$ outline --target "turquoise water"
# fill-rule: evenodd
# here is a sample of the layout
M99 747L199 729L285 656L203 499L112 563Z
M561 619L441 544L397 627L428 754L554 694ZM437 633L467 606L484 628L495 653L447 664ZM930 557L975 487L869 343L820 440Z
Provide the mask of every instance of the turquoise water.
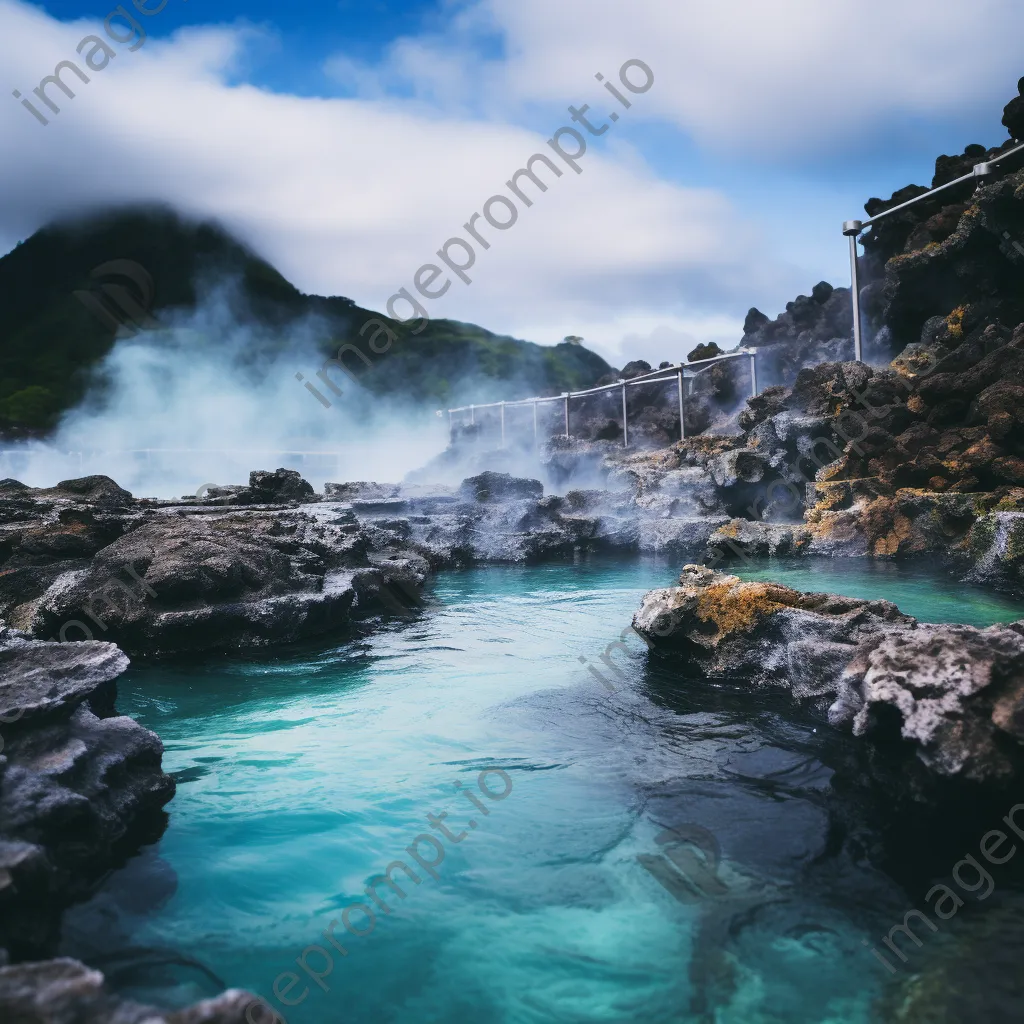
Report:
M908 907L906 895L889 877L837 844L831 761L845 744L782 695L710 686L657 659L626 629L644 591L675 582L678 564L595 559L574 564L482 568L440 576L423 613L346 643L132 669L120 685L119 708L158 732L166 746L164 765L180 781L165 835L105 881L93 900L69 914L65 950L105 969L112 983L136 998L180 1005L215 993L220 982L261 992L289 1024L396 1021L525 1024L651 1021L867 1022L889 979L862 943ZM948 607L942 581L889 577L922 613ZM394 869L406 899L379 885L388 915L364 892L369 882L397 859L417 871L419 885ZM963 616L993 616L994 605L962 592ZM345 957L322 934L346 909L354 935L339 922L332 931ZM878 585L878 577L848 575L841 588ZM453 841L431 827L426 815L443 813Z
M1024 604L1008 596L974 585L960 583L953 577L925 563L881 561L858 559L803 558L799 559L774 559L750 566L741 563L721 568L746 580L774 581L801 591L826 591L860 599L885 599L897 604L904 613L930 623L959 623L981 627L1024 618Z

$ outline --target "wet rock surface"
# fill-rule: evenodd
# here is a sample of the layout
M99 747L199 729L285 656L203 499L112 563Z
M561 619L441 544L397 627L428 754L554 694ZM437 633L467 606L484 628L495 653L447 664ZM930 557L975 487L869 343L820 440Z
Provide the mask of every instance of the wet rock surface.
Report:
M843 673L836 702L828 713L832 724L851 727L858 737L884 731L899 714L901 737L916 744L918 757L936 774L978 781L1011 782L1021 769L1024 750L1024 622L981 630L959 625L921 626L909 631L899 631L860 651Z
M490 471L465 480L458 489L438 488L434 494L403 490L397 498L380 501L353 501L352 511L379 551L404 544L425 556L435 568L478 561L523 561L570 555L576 550L667 551L696 558L705 549L711 532L727 518L699 466L689 465L677 451L634 453L613 460L606 449L581 443L561 465L567 479L593 480L592 463L600 463L599 478L608 486L571 488L563 494L545 494L541 481Z
M134 500L111 481L68 482L46 491L7 484L0 492L0 615L7 623L41 640L113 640L130 654L169 654L281 642L345 631L354 617L380 610L375 596L394 577L422 585L428 567L416 552L389 550L390 559L375 559L372 538L360 529L348 503L328 506L308 502L312 487L291 471L252 474L250 488L221 488L204 498L178 502ZM271 497L283 499L276 504L263 502Z
M9 1024L245 1024L248 1010L253 1004L253 995L237 990L230 990L217 997L180 1011L163 1011L118 998L104 989L104 975L74 960L63 958L49 961L0 967L0 1009ZM260 1020L258 1009L247 1019ZM268 1022L271 1015L263 1011Z
M0 1020L25 1024L242 1024L254 1003L252 995L233 990L182 1011L165 1012L127 1002L106 991L102 974L72 960L45 960L56 950L63 911L75 901L86 898L103 876L162 833L167 818L161 810L174 795L175 783L161 768L163 748L158 736L116 711L116 680L129 665L127 656L112 644L103 642L51 643L30 640L25 634L0 626L0 975Z
M161 769L162 744L157 736L130 719L116 715L114 682L128 666L128 658L111 643L55 644L33 641L9 629L0 629L1 704L0 784L0 946L16 956L37 955L53 945L60 910L88 890L90 883L109 867L125 844L160 827L160 809L174 794L174 783Z
M655 645L678 649L710 676L741 676L755 684L787 686L800 699L835 694L840 676L861 643L894 627L911 627L916 623L887 601L864 601L827 594L805 594L774 583L748 582L703 566L689 565L682 570L679 587L656 590L647 594L633 620L633 628Z
M887 601L864 601L828 594L803 593L774 583L751 582L691 564L683 569L679 587L656 590L646 594L632 626L653 648L659 648L712 678L742 680L752 685L785 687L798 699L812 701L834 726L880 743L907 747L932 778L1008 787L1024 767L1024 622L981 629L965 626L920 624Z

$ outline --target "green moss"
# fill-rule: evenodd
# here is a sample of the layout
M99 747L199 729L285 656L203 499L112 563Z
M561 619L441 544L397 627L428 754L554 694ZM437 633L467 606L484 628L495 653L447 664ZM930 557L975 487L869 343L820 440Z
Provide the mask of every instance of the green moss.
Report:
M54 424L58 410L57 399L49 389L36 385L32 385L8 396L0 401L0 419L15 426L41 430Z

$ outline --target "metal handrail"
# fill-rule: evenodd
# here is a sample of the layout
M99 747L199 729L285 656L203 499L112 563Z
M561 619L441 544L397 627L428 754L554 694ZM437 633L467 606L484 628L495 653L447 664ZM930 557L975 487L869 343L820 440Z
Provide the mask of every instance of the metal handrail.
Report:
M567 397L571 399L619 389L623 386L633 386L643 384L652 384L676 380L679 369L685 370L694 366L713 363L748 356L754 356L757 351L753 349L744 349L708 359L674 364L641 376L578 392L566 392L556 396L538 397L509 401L503 401L450 408L446 410L449 414L491 408L519 406L563 401ZM656 375L667 373L672 375L652 380Z
M537 407L541 404L553 402L564 402L565 438L570 437L569 404L570 399L621 390L622 400L624 447L628 447L628 414L626 402L626 387L677 381L681 440L685 438L685 400L684 377L692 379L698 374L686 372L696 366L705 366L738 358L750 358L752 395L757 396L756 358L757 349L747 348L707 359L677 363L628 380L620 380L615 383L577 392L565 392L557 396L539 397L451 408L447 410L449 421L449 433L451 438L454 429L453 414L470 412L470 424L475 425L476 409L500 408L501 444L505 446L505 410L509 408L533 406L534 439L537 444L539 433ZM443 411L438 409L437 416L443 416Z
M976 164L970 173L942 185L933 188L912 199L883 211L866 221L856 219L843 222L843 235L850 237L851 277L851 295L853 308L855 359L862 362L862 327L861 327L857 241L862 231L883 219L926 200L939 193L974 179L982 179L990 175L995 165L1024 150L1024 143L989 160Z

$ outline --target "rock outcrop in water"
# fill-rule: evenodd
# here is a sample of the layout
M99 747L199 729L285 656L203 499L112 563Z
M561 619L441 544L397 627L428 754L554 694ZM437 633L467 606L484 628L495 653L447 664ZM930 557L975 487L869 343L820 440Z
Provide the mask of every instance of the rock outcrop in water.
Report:
M856 736L880 734L898 716L902 738L914 742L918 757L937 775L983 782L1012 782L1021 770L1024 751L1024 622L982 629L956 625L920 625L910 630L898 630L874 642L863 645L840 679L837 698L828 715L833 725L851 727Z
M683 558L700 558L712 533L729 521L722 495L744 490L746 465L723 446L697 439L683 449L612 459L602 446L595 455L558 448L568 473L590 459L603 486L546 495L540 481L491 471L467 478L459 487L376 484L326 485L327 496L308 501L311 488L294 473L251 474L288 498L278 503L252 504L252 488L219 488L200 500L137 501L106 478L66 482L48 492L8 482L0 493L0 617L39 640L111 640L130 654L162 655L288 642L315 636L344 636L355 620L414 604L430 571L480 561L520 561L569 556L580 550L661 551Z
M88 897L95 882L143 844L157 839L167 820L161 809L174 796L175 782L161 770L162 743L155 734L115 710L116 680L128 666L128 657L112 644L103 642L51 643L34 641L19 632L0 626L0 973L0 1021L21 1024L242 1024L254 997L235 990L185 1010L168 1013L126 1002L105 991L102 974L73 960L33 960L51 955L57 947L62 912L74 901Z
M672 493L706 515L724 514L733 520L715 533L710 546L730 558L761 554L814 554L889 557L928 556L939 559L976 581L1024 592L1024 487L1017 463L1024 465L1024 421L1017 423L1016 391L1024 395L1024 325L1008 337L992 331L978 343L934 348L881 369L853 362L824 364L801 371L793 388L771 387L749 403L740 420L740 435L701 435L656 452L575 444L551 446L545 466L564 480L576 473L600 480L602 486L628 488L639 506L652 494Z
M286 499L277 504L252 504L252 489L182 502L137 501L106 478L65 482L50 490L33 490L10 480L0 486L0 617L38 639L75 640L99 638L116 642L129 653L161 654L280 642L345 631L354 616L380 610L379 592L393 584L418 591L429 569L425 560L413 551L391 549L380 558L347 506L296 505L297 495L306 501L313 489L295 473L280 471L275 474L253 473L251 482L264 498L272 494Z
M114 862L119 848L131 835L143 833L159 819L159 810L174 794L174 783L161 769L162 744L157 736L114 710L114 681L128 666L128 658L110 643L55 644L32 641L22 634L0 627L0 729L2 733L0 780L0 946L19 956L37 954L53 945L59 910L88 891L90 883Z
M839 678L861 645L897 627L909 628L917 624L889 602L859 600L827 594L805 594L775 583L749 582L702 566L688 565L683 570L677 587L648 592L633 619L633 629L658 646L676 648L707 675L745 678L758 685L787 686L801 699L836 694Z
M1024 622L981 629L964 626L920 624L887 601L864 601L828 594L802 593L774 583L751 582L691 564L683 569L679 587L648 592L633 619L633 628L654 647L672 652L710 677L744 680L752 684L787 687L797 699L817 701L831 724L883 743L905 742L933 777L1007 786L1024 770Z
M482 561L520 561L571 555L576 550L665 551L684 557L697 557L706 547L711 532L727 520L709 487L704 485L698 467L684 467L664 465L645 488L636 473L611 462L603 468L607 488L570 489L563 495L544 495L541 482L488 471L464 481L458 489L435 488L433 493L402 492L390 500L353 500L351 510L378 550L404 544L427 557L435 567Z
M104 975L74 960L63 958L56 960L0 967L0 1010L4 1012L3 1020L12 1024L242 1024L259 1018L260 1010L246 1016L253 1003L253 995L239 990L230 990L217 997L178 1011L164 1011L118 998L104 989ZM270 1024L268 1012L262 1011L266 1024Z

